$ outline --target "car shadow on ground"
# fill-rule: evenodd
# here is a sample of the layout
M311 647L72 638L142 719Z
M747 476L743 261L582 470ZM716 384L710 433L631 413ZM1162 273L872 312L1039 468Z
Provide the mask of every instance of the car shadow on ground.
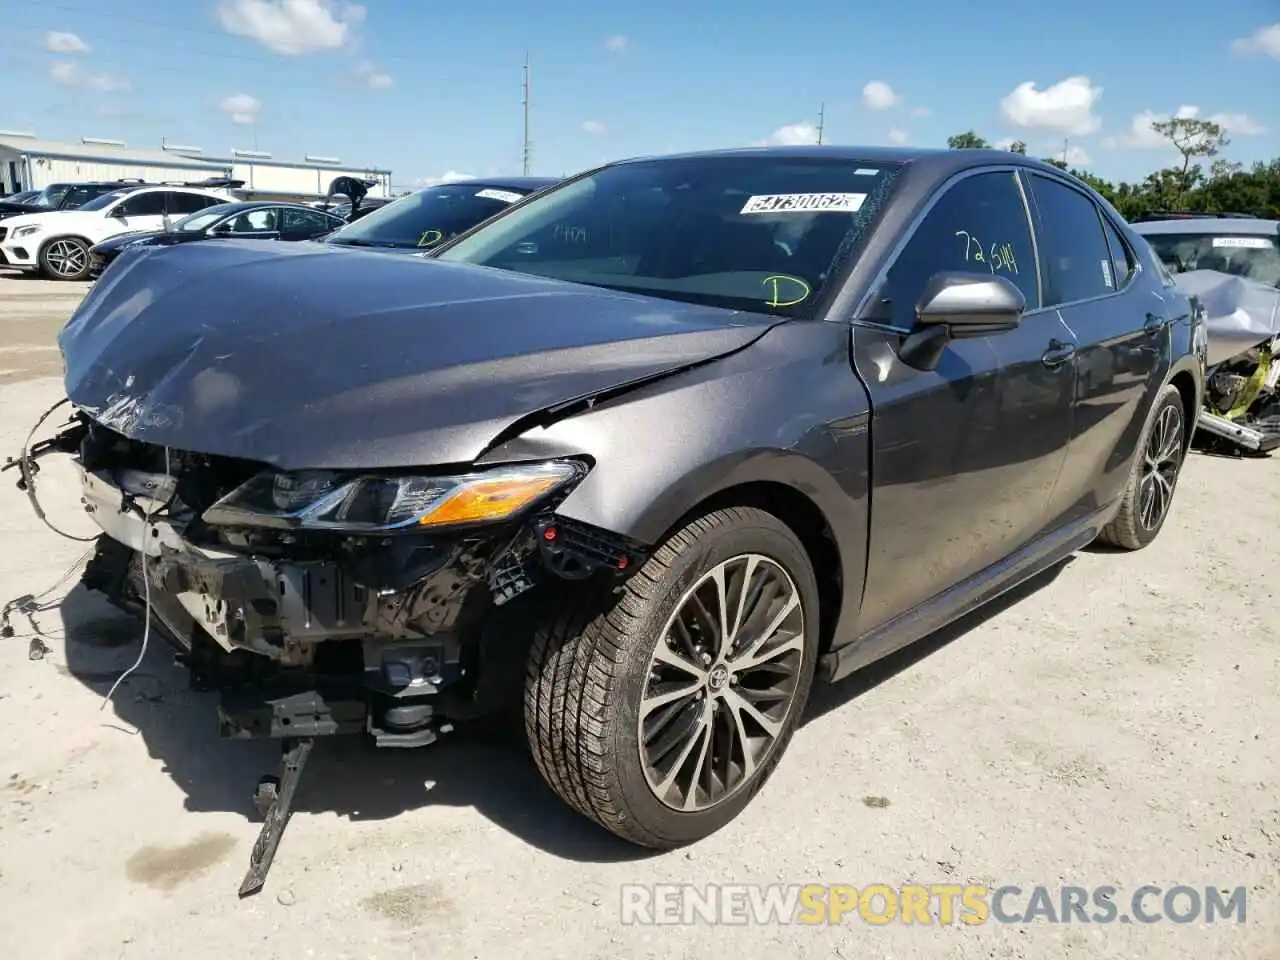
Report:
M468 725L424 750L377 749L363 736L319 741L309 761L294 805L297 812L330 812L355 821L382 821L427 805L467 806L531 845L566 859L591 862L635 861L655 854L620 840L571 811L544 784L527 749L518 717L505 717ZM260 776L278 773L279 746L273 742L224 740L217 733L214 695L190 691L185 669L174 663L174 650L153 630L144 656L102 710L103 723L127 735L134 735L184 793L187 810L231 812L255 819L250 796ZM48 644L47 663L103 698L125 670L138 659L142 636L141 625L77 584L56 607L14 624L19 634ZM1051 581L1064 564L1038 577L980 611L837 684L814 689L805 722L850 703ZM58 640L65 651L66 664L56 662ZM55 611L61 615L61 631L53 626Z
M807 724L849 703L892 679L1055 581L1074 558L1068 557L987 604L911 645L884 658L835 683L816 685L811 694L803 724Z

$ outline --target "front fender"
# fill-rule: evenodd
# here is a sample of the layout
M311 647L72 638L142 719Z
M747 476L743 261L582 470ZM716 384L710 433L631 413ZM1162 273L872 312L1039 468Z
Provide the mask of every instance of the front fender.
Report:
M557 456L588 456L595 465L558 509L559 514L650 544L659 543L681 518L707 499L735 486L763 481L783 484L805 495L824 515L839 552L844 584L843 619L857 614L864 580L869 512L869 397L848 363L849 329L843 325L816 322L783 324L737 354L639 389L587 411L521 434L486 453L480 465Z

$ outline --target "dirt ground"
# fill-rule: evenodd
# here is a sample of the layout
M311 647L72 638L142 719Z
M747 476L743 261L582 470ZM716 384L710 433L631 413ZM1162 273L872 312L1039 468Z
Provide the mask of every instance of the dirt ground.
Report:
M1194 458L1186 467L1170 520L1156 545L1136 556L1087 551L1005 603L834 689L821 689L775 778L737 822L687 851L648 856L613 840L563 807L543 786L517 738L496 730L461 734L423 751L378 751L353 743L318 746L265 892L244 902L235 896L255 834L249 793L277 757L269 745L218 740L210 696L193 694L158 641L109 705L102 695L139 651L141 628L58 579L87 546L57 537L42 526L5 473L0 498L0 600L53 589L49 607L0 646L0 799L0 936L4 956L60 958L320 958L658 957L925 958L1280 958L1280 654L1273 573L1280 462ZM1064 924L870 925L850 917L838 926L631 926L621 923L622 884L683 882L874 884L1115 885L1122 904L1140 885L1249 888L1245 923ZM84 288L0 278L0 458L16 453L36 415L61 396L54 336ZM93 532L77 505L71 464L47 461L40 491L52 518L75 535ZM49 648L42 660L27 659L35 630Z

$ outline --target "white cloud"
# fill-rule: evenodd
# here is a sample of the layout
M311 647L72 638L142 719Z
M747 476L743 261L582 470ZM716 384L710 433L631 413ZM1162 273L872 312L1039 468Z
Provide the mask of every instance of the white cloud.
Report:
M129 90L131 85L127 79L110 73L94 74L85 74L78 64L68 61L55 61L50 64L49 71L50 78L56 85L72 88L84 87L101 92L119 92Z
M388 89L394 86L394 80L390 74L377 70L375 66L368 61L361 61L354 69L355 76L368 86L375 89Z
M1280 59L1280 21L1260 28L1247 38L1241 38L1233 41L1232 48L1234 52L1247 55L1260 54L1274 58Z
M887 138L890 144L901 146L908 142L908 135L906 131L898 128L892 128L888 131Z
M349 2L336 3L331 0L222 0L217 7L217 16L224 30L234 35L252 39L278 53L286 55L298 55L341 48L350 40L353 27L364 19L365 7Z
M604 42L605 49L611 52L622 52L626 50L629 42L627 37L623 35L611 35L606 38Z
M1040 90L1030 81L1021 83L1001 100L1001 112L1005 120L1019 127L1050 130L1074 136L1082 136L1096 132L1102 121L1092 112L1104 89L1093 84L1087 76L1075 75Z
M807 121L783 126L774 131L769 137L756 142L754 146L780 146L816 144L818 140L818 130L815 125Z
M130 89L130 82L125 78L110 74L98 74L87 77L86 84L93 89L102 92L122 92Z
M76 64L65 61L54 61L50 66L49 70L50 76L54 83L63 86L76 86L80 79L79 69Z
M608 134L608 128L604 123L594 120L586 120L582 122L582 129L587 133L597 136L602 136Z
M866 108L878 111L887 109L895 105L899 100L898 96L887 83L878 80L869 82L862 88L862 103Z
M917 106L911 110L910 115L913 117L921 118L930 116L931 112L930 108L926 106Z
M1210 115L1207 119L1223 128L1225 132L1235 136L1254 136L1263 134L1266 130L1247 114L1239 113L1220 112Z
M260 101L250 95L241 93L229 96L221 100L217 105L218 109L228 117L232 123L240 125L256 124L262 105Z
M1200 107L1193 105L1181 105L1173 115L1146 110L1133 117L1128 130L1123 134L1106 138L1104 145L1111 148L1146 149L1172 148L1169 139L1154 130L1154 124L1174 118L1187 119L1200 118ZM1260 135L1265 129L1247 114L1219 112L1203 118L1219 125L1229 134L1241 136Z
M46 34L45 45L46 51L62 54L87 54L91 48L80 37L73 33L57 31L50 31Z

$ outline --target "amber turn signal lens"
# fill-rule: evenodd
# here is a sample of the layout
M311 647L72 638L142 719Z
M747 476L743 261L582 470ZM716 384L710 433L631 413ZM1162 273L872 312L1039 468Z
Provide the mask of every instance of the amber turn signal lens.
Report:
M436 526L496 520L515 514L561 482L561 476L500 479L472 482L447 498L437 507L418 521L423 526Z

